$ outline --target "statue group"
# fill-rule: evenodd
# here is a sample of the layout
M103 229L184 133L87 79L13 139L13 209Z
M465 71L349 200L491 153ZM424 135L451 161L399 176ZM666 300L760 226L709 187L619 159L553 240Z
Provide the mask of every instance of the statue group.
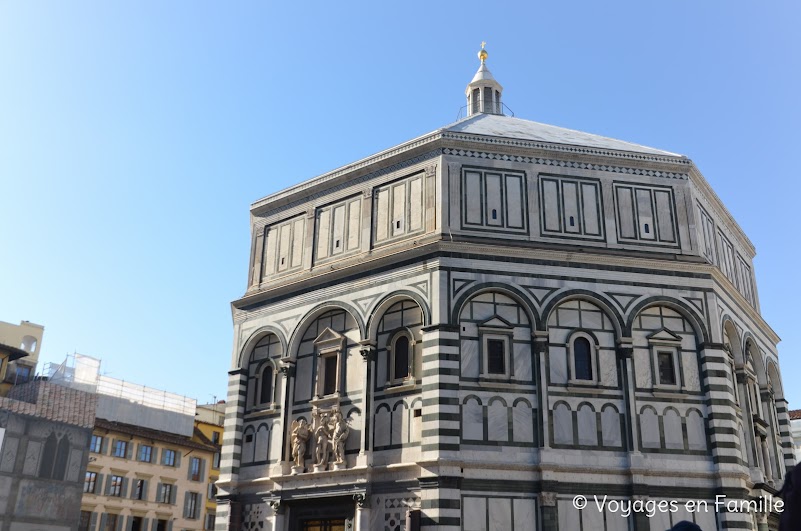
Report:
M309 439L313 436L315 445L314 452L314 471L325 470L332 456L334 468L342 468L345 464L345 445L349 432L349 428L346 420L337 408L330 412L318 410L313 412L313 425L310 427L307 421L303 418L293 421L291 442L294 465L293 469L297 472L302 472L305 467L305 456Z

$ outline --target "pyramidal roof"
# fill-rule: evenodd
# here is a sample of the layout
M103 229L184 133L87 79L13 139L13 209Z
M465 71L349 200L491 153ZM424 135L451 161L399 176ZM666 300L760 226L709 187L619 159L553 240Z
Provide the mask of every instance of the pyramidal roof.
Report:
M663 156L684 158L682 155L621 140L522 119L498 114L487 114L483 113L470 116L441 129L441 131L499 137L566 145L588 147Z

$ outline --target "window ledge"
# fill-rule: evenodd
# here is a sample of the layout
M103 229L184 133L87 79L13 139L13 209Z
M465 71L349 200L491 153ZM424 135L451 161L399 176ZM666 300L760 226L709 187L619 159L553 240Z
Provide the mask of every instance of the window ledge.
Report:
M568 389L573 388L573 389L592 388L596 387L600 384L595 380L582 380L570 379L568 382Z
M386 394L392 394L399 393L415 389L417 385L416 380L410 380L410 381L397 384L389 384L385 387L384 392Z
M340 393L338 392L331 395L327 395L323 397L315 397L310 400L311 405L319 407L329 405L333 405L338 403L340 399Z

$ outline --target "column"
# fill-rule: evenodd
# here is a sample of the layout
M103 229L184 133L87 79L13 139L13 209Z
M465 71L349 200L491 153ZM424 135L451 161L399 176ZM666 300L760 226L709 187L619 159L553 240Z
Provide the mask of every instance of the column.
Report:
M288 474L293 464L291 441L289 441L289 435L291 432L291 398L294 392L294 387L295 365L293 360L288 356L281 359L281 364L280 371L284 378L282 406L283 410L282 421L283 434L282 439L281 462L282 474Z
M372 426L371 422L372 418L372 403L374 384L374 375L375 371L374 367L376 350L375 342L370 340L364 340L360 342L360 353L364 362L364 377L363 381L364 397L364 404L362 418L362 439L360 445L360 452L356 464L358 466L368 466L372 464L372 439L371 434Z
M458 398L459 374L459 326L440 324L423 328L422 369L423 430L422 435L422 461L435 464L424 466L419 481L421 492L421 530L426 531L460 531L461 527L461 469L457 466L438 465L439 460L455 460L459 458L460 440L460 406Z
M557 500L556 493L550 492L542 492L539 496L539 502L541 507L542 521L542 531L560 531L558 528Z
M729 356L725 344L709 342L700 344L702 385L706 395L707 423L718 485L717 494L723 495L730 500L748 500L749 489L742 477L750 472L740 464L742 459L747 462L747 458L741 453L746 449L740 449L739 433L737 424L738 416L734 395L729 378ZM751 515L745 512L726 512L725 510L718 514L720 528L751 529ZM743 429L754 431L751 422L746 417Z
M370 509L368 499L364 494L359 493L352 495L355 503L355 520L354 527L355 531L370 531Z
M286 511L284 506L281 502L281 500L269 500L268 503L273 512L272 516L266 519L272 523L272 531L284 531L286 527L285 520L285 513Z
M534 361L535 365L538 369L539 378L537 382L538 394L537 414L539 418L538 421L538 439L534 442L542 448L548 448L550 444L550 434L548 418L548 413L550 409L548 390L547 362L549 333L546 331L538 330L531 333L534 340L533 347Z

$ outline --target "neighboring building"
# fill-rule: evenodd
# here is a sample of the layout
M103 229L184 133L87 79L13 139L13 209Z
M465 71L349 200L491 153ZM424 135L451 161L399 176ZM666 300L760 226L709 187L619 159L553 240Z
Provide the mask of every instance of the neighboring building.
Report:
M216 503L217 489L215 485L219 478L225 406L225 400L214 403L197 406L196 414L195 427L202 435L206 442L214 445L215 451L208 472L208 484L206 496L206 515L204 521L204 529L211 530L215 529L216 513Z
M0 398L0 529L11 531L79 531L81 490L88 459L88 447L94 418L96 395L45 381L37 381L14 386L5 397Z
M0 396L6 396L16 380L17 372L17 367L14 362L22 358L29 356L29 352L12 346L6 345L0 343Z
M86 472L81 510L84 524L82 531L171 531L204 529L209 472L217 448L194 426L195 400L102 376L98 379L98 414L90 444L91 458Z
M777 529L778 513L714 512L716 494L742 501L776 493L793 456L774 333L761 316L753 267L754 247L690 159L674 153L502 115L502 88L486 68L482 49L481 66L467 88L468 118L258 201L251 206L252 243L247 292L232 304L234 334L217 513L217 531L405 530L484 531L664 530L681 520L695 520L703 529ZM592 495L623 501L678 502L677 512L630 515L595 508ZM683 508L687 500L706 500L712 509L692 514ZM577 493L591 498L585 511L573 508Z
M14 349L18 355L19 351L26 352L27 356L18 356L9 362L8 368L4 363L0 371L2 378L0 382L0 395L6 393L11 385L25 383L33 379L38 361L44 330L43 326L26 321L22 321L19 325L12 324L0 321L0 349Z
M793 410L789 412L790 424L790 428L793 442L795 458L795 462L797 463L801 462L801 410Z

